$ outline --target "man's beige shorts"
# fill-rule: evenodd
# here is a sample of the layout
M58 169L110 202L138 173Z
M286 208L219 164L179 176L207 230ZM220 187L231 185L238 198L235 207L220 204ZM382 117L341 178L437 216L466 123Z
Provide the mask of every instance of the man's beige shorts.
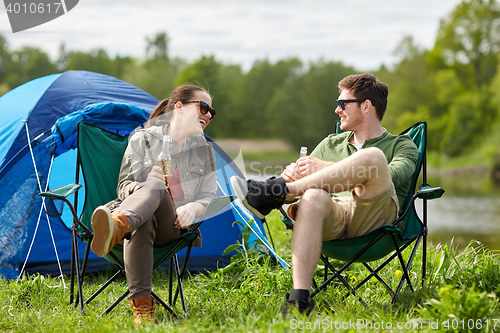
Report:
M393 183L391 186L384 192L374 197L366 199L362 199L355 195L354 191L351 192L351 196L339 197L332 197L333 205L333 209L330 215L323 223L323 240L346 239L361 236L385 224L390 224L396 220L399 209L399 204ZM300 202L289 207L288 211L291 218L294 219Z

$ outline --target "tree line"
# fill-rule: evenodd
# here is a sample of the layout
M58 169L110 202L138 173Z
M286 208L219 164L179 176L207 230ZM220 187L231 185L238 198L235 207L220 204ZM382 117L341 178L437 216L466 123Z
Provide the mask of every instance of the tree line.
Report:
M274 62L265 59L257 60L246 73L239 65L222 63L214 55L205 55L192 62L169 56L168 47L169 41L167 33L163 32L148 38L144 58L110 57L104 49L96 49L89 52L69 51L61 44L58 60L53 61L42 49L26 46L12 51L0 34L0 95L26 82L39 77L68 70L85 70L111 75L137 86L159 99L167 98L175 86L186 83L202 84L213 96L213 103L218 112L216 120L207 129L207 134L214 138L280 138L297 147L304 146L314 147L322 138L331 133L338 118L334 111L338 94L337 82L344 77L359 71L342 63L322 59L306 63L293 57ZM393 133L398 133L419 120L427 120L429 127L428 149L449 157L459 157L479 151L489 162L499 158L500 151L500 5L494 0L464 0L441 20L433 48L425 49L416 44L411 35L402 39L394 52L398 60L391 68L383 66L371 72L390 86L389 102L383 125Z

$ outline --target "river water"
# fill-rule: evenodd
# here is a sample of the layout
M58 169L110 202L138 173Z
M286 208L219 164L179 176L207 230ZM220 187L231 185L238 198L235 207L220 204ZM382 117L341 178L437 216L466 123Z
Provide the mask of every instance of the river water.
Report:
M478 174L452 175L433 176L429 177L428 182L431 186L441 186L446 191L442 198L428 201L428 214L429 238L434 242L449 242L454 238L454 243L465 246L472 240L478 240L493 250L500 250L500 184L495 184L486 172ZM420 202L417 207L421 206Z
M450 174L438 175L435 171L433 175L428 176L428 184L434 187L440 186L446 191L442 198L428 201L428 214L429 240L434 244L452 242L462 248L466 246L472 241L478 241L494 250L500 250L500 184L495 184L486 172L462 174ZM264 179L277 173L282 169L281 164L276 162L261 162L257 164L246 161L245 166L248 178L259 179ZM417 211L422 217L422 200L417 200ZM264 173L263 168L267 168Z

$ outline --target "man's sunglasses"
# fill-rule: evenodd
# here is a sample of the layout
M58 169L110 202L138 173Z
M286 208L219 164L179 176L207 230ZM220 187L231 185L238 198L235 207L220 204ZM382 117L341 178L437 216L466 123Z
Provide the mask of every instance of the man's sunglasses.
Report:
M364 99L353 99L337 100L337 103L339 107L343 110L345 110L345 105L349 103L360 102L362 102L366 100L366 98Z
M201 114L206 115L209 111L211 115L211 119L212 121L215 117L216 113L215 109L209 106L206 102L202 101L190 101L185 103L186 104L195 103L199 103L200 110Z

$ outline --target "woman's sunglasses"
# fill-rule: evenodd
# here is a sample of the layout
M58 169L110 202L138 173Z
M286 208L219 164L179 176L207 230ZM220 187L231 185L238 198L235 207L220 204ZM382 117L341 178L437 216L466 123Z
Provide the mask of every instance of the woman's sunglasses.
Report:
M216 113L215 109L209 106L206 102L202 101L190 101L185 103L186 104L195 103L199 103L200 110L201 114L206 115L209 111L211 115L211 119L212 121L215 117Z

